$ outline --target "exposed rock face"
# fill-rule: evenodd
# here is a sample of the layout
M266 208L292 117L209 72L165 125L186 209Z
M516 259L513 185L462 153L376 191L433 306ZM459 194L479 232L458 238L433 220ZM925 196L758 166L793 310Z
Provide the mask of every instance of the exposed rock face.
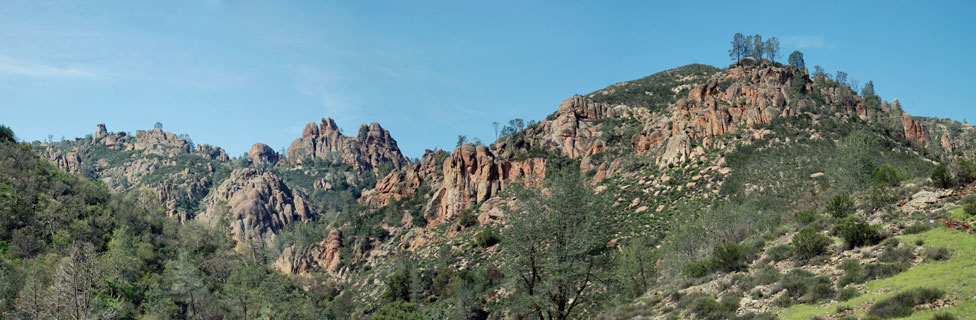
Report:
M181 154L185 154L190 152L189 143L185 140L172 133L164 131L161 129L154 129L150 130L138 130L136 136L136 140L132 148L134 150L141 150L147 153L163 155L169 156Z
M97 126L96 132L94 133L92 137L92 141L93 143L108 135L108 132L104 123L98 123Z
M339 160L351 165L360 172L378 169L382 164L390 163L394 169L399 169L405 160L389 132L376 123L360 126L357 137L350 137L342 135L338 127L331 118L322 119L320 126L310 122L304 129L301 137L292 142L287 151L289 157L293 163L301 163L310 159Z
M560 105L552 120L544 120L534 127L526 128L520 136L504 138L495 143L499 150L503 150L499 156L507 159L515 157L516 150L523 150L537 149L552 152L558 152L568 157L575 159L592 156L605 150L608 146L602 137L603 133L602 128L599 124L592 121L609 118L621 118L626 117L645 118L649 116L646 109L629 107L624 105L612 106L595 102L590 98L582 96L574 96L564 100Z
M126 145L126 141L125 139L127 135L125 132L112 133L108 132L104 123L99 123L95 132L92 136L91 145L104 145L108 147L131 148L131 145Z
M248 157L251 162L258 165L273 165L278 162L279 156L273 149L266 145L262 143L255 143L249 151L248 153Z
M229 178L222 182L206 200L209 208L199 217L212 225L217 225L222 219L230 224L234 239L240 244L246 241L262 240L269 245L274 235L286 226L297 221L307 221L310 217L310 211L301 192L289 189L280 178L269 172L262 172L249 168L234 170Z
M438 165L439 161L443 161L449 156L444 150L432 151L428 149L419 163L412 163L400 170L395 170L390 173L378 181L374 189L364 191L359 200L363 204L380 207L385 206L394 200L398 201L404 198L413 196L422 183L438 184L443 175L442 167Z
M916 144L924 146L926 144L927 138L926 132L921 124L913 119L910 115L906 113L902 113L902 117L901 121L904 128L904 133L907 140Z
M485 146L475 146L469 143L465 143L454 151L451 156L446 159L443 165L443 171L444 181L442 187L436 191L424 215L431 224L435 224L453 220L463 210L473 205L487 200L512 183L521 180L529 181L540 180L545 177L545 160L541 158L534 158L522 161L506 161L497 159Z
M340 231L332 229L329 233L328 237L324 239L319 243L311 246L303 250L298 249L294 246L288 247L274 263L272 267L286 274L304 274L315 270L319 268L333 274L337 274L340 263L340 253L342 237Z
M949 136L948 132L944 132L942 136L941 135L940 143L942 147L944 152L951 154L955 149L955 147L950 136Z
M76 174L80 173L82 164L82 157L78 151L68 151L56 150L49 147L48 154L49 160L55 164L59 168L67 172Z
M214 147L208 144L200 144L196 146L196 153L203 157L213 160L224 162L230 160L224 149L218 147Z

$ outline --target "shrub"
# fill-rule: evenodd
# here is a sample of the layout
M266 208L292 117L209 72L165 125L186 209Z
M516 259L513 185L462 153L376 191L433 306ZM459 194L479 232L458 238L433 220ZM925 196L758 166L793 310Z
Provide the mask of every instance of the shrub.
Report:
M931 229L931 225L924 223L920 223L907 227L903 230L903 234L916 234L921 233L927 231Z
M801 210L803 211L796 212L794 216L794 220L797 224L801 226L805 226L815 221L820 217L816 210Z
M690 311L696 315L698 319L729 319L735 316L735 312L739 306L739 302L737 298L731 298L735 301L730 300L726 301L729 296L723 297L722 302L718 302L710 296L705 296L695 301L691 306Z
M862 246L875 244L881 241L882 237L877 228L865 222L849 218L841 221L836 225L834 231L839 236L845 241L845 246L849 249Z
M883 186L890 187L897 186L901 181L905 179L906 174L900 170L889 165L885 164L878 168L875 172L872 178L873 184L877 186Z
M825 209L829 214L835 218L844 218L855 212L855 203L853 199L849 196L845 194L841 194L834 197L828 204Z
M488 229L486 228L477 234L474 239L472 243L475 247L487 248L499 243L500 241L500 237L497 232L492 229Z
M930 177L934 186L941 188L950 188L956 184L954 177L950 174L948 168L944 165L939 165L934 168L932 173Z
M855 288L846 288L839 290L837 293L837 300L840 301L846 301L851 299L860 295L860 292Z
M940 261L948 259L951 255L948 249L941 247L937 247L935 248L930 248L925 251L924 255L926 259L931 260Z
M856 259L845 259L838 268L844 271L843 275L838 278L838 282L837 284L838 288L842 288L851 283L862 283L868 279L864 269Z
M882 253L879 258L880 261L890 263L903 263L907 264L915 257L913 249L908 246L903 246L899 248L891 247L886 247Z
M751 248L737 244L724 244L713 247L712 256L712 264L715 269L727 272L743 271L748 267L748 263L752 255Z
M972 216L976 215L976 195L968 195L963 198L962 203L963 211L967 214Z
M892 318L910 316L915 306L936 301L944 296L944 291L933 288L920 287L908 291L904 291L886 299L880 301L871 306L867 314L871 316L882 318Z
M906 264L877 263L876 263L874 263L863 266L868 279L875 279L886 278L899 273L907 269L908 265Z
M787 291L786 295L790 298L797 299L806 294L808 290L816 284L816 279L812 273L801 269L793 269L785 275L782 278L779 283L779 287Z
M683 267L682 274L687 277L694 278L704 277L704 276L708 275L710 267L710 262L707 260L702 260L700 261L693 261L687 264Z
M469 209L463 210L460 214L458 218L458 224L465 228L470 227L478 223L477 218L473 213L473 210Z
M789 245L777 245L770 248L766 250L767 258L771 261L778 262L786 259L793 255L793 248Z
M961 159L958 164L958 174L957 174L959 182L966 184L976 181L976 164L971 160L965 159Z
M936 314L930 319L935 320L954 320L958 319L953 315L948 313L938 313L940 314Z
M820 255L826 253L827 249L831 242L829 238L821 234L812 228L804 228L793 236L791 243L793 250L798 257L807 259L815 257Z

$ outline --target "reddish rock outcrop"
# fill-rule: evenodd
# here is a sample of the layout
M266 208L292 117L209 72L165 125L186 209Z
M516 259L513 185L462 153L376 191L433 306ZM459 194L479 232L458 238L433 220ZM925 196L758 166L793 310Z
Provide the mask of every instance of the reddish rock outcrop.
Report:
M217 225L223 221L230 224L234 239L240 244L260 239L269 245L275 233L279 233L284 227L297 221L307 221L310 216L310 211L304 199L306 197L299 191L289 189L280 178L269 172L261 172L251 168L235 169L228 179L224 180L206 199L207 209L199 218L212 225Z
M248 156L249 160L254 164L261 165L273 165L278 162L279 156L273 149L266 145L262 143L255 143L249 151Z
M444 181L441 187L436 191L427 207L425 216L430 223L435 225L439 223L453 220L462 210L487 200L509 185L517 181L524 181L531 182L540 180L545 177L545 160L541 158L534 158L522 161L506 161L498 159L484 146L476 146L468 142L456 149L445 161L443 165L443 171Z
M273 265L273 268L287 274L303 274L320 269L335 274L339 271L341 243L342 239L341 233L337 230L331 229L327 237L320 242L302 250L292 246L286 248Z
M927 135L922 125L918 122L913 119L910 115L906 113L902 113L901 121L904 129L905 138L909 141L916 144L924 146L927 141ZM896 104L897 106L897 100L895 100Z
M357 137L343 136L332 118L324 118L318 126L314 122L306 125L300 138L293 141L287 150L288 156L293 163L301 163L310 159L339 160L351 165L359 172L374 170L387 163L391 164L393 168L399 169L405 161L395 141L387 130L383 129L379 124L375 123L361 125Z
M189 143L175 134L158 129L150 130L138 130L136 136L136 140L131 150L142 151L147 153L171 156L181 154L185 154L190 152Z
M449 156L446 151L440 150L436 151L426 150L424 155L419 163L412 163L400 170L394 170L378 181L373 189L364 191L360 197L359 202L367 205L380 207L385 206L392 201L398 201L404 198L412 196L424 181L430 184L437 184L440 179L443 175L442 167L438 167L438 162L443 161Z

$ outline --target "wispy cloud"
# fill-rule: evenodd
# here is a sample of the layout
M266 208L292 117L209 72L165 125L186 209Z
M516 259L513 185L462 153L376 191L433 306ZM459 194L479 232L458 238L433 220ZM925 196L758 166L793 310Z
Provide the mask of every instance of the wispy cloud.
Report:
M0 55L0 75L19 77L56 79L93 79L103 77L102 73L94 69L80 66L62 65L57 65L19 59L7 56Z
M794 47L798 49L819 48L823 48L826 46L826 42L823 36L815 36L805 35L803 36L788 36L783 38L783 43L789 46Z

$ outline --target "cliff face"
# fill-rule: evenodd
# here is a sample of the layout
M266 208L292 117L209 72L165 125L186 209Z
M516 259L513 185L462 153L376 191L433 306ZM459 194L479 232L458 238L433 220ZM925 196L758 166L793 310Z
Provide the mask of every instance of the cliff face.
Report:
M307 221L311 216L311 210L305 200L305 195L300 192L292 190L278 177L269 172L263 172L250 168L236 169L231 173L230 177L221 183L206 200L207 208L198 218L214 226L224 223L229 223L234 238L239 244L260 241L269 246L275 235L288 225L300 221Z
M540 180L545 177L545 159L535 158L519 161L501 160L491 153L487 147L466 143L456 149L445 161L443 165L443 185L436 190L425 212L425 218L434 225L455 219L461 211L476 204L484 202L512 183L523 181L529 183Z
M361 125L356 137L343 136L338 127L331 118L324 118L318 126L314 122L306 125L300 138L294 140L288 148L287 152L291 162L298 164L314 159L318 159L330 161L339 160L352 166L359 172L376 171L383 165L388 164L399 170L406 160L403 156L389 132L376 123L366 124Z

